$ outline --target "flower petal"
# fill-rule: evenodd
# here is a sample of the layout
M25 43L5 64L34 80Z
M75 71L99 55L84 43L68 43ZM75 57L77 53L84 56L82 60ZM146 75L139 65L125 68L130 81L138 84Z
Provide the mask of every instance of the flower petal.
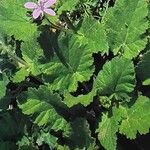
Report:
M32 14L33 18L36 19L43 13L40 9L35 9Z
M28 9L33 9L37 8L37 4L33 2L29 2L25 3L24 7Z
M44 3L44 7L47 8L51 6L56 3L56 0L46 0Z
M55 16L56 14L52 9L48 9L46 8L45 7L44 12L52 16Z

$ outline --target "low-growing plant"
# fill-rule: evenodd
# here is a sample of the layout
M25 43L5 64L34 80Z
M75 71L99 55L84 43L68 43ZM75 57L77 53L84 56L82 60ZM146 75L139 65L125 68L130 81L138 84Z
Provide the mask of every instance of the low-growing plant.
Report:
M149 13L149 2L146 0L55 0L30 0L0 0L0 150L40 150L54 149L59 150L94 150L99 149L114 150L119 149L117 139L120 134L124 135L130 140L135 139L139 135L149 133L150 123L150 90L148 89L150 85L150 70Z

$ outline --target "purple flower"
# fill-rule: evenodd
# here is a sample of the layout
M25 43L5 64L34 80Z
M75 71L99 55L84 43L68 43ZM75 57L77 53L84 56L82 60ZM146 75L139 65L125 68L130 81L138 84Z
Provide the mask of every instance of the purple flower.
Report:
M28 9L34 10L33 11L32 15L34 19L37 19L40 15L43 16L45 12L47 14L48 14L52 16L55 16L56 14L53 10L48 7L52 6L55 2L56 4L56 0L39 0L37 4L33 2L29 2L25 3L24 7Z

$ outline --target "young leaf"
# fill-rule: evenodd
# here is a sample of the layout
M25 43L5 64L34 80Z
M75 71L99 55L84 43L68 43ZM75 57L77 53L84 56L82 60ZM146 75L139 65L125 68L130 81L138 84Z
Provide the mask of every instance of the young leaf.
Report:
M150 82L147 80L150 80L150 51L147 52L147 53L143 55L142 59L138 64L136 70L138 77L143 81L148 83L148 81L150 85Z
M24 2L25 4L26 0L9 0L9 2L6 0L1 0L0 5L0 32L2 32L6 34L11 36L14 35L16 39L20 40L24 40L25 42L29 38L33 36L37 29L36 25L35 24L31 24L30 20L29 22L29 17L26 16L26 14L27 10L24 7Z
M48 124L51 128L54 124L55 126L56 121L61 120L63 121L61 123L65 125L66 123L65 119L61 116L58 113L59 109L64 108L66 108L65 107L61 101L61 99L58 94L55 94L50 91L46 86L40 86L39 89L31 88L30 87L27 93L26 92L27 97L26 99L22 99L24 100L23 102L21 101L18 106L19 106L20 109L22 109L22 112L27 115L34 115L35 121L33 122L39 125L39 126L46 125ZM63 130L63 126L62 124L62 128Z
M85 43L87 43L88 47L93 50L93 53L100 52L104 53L106 52L107 54L108 50L108 44L106 35L104 25L99 22L95 19L91 17L85 17L82 23L82 25L79 31L78 31L80 35L78 36L79 40L82 44Z
M127 99L129 98L128 94L134 90L135 83L135 79L134 68L132 61L122 57L123 58L115 58L105 64L104 63L103 69L104 70L100 71L96 79L95 84L96 88L97 88L100 95L103 96L108 96L114 94L117 99L123 98Z
M134 0L136 1L130 0L117 0L114 7L109 9L105 17L103 18L107 29L107 35L110 47L112 51L116 54L119 50L123 51L123 53L124 57L128 58L132 58L136 57L139 53L139 52L145 48L147 41L147 39L141 36L146 32L146 29L148 29L148 21L146 18L148 15L148 2L145 0Z
M144 134L149 133L150 123L150 99L144 96L140 96L135 103L131 108L127 108L126 111L126 115L124 115L124 118L121 123L119 129L121 134L127 135L126 136L126 137L131 139L135 139L136 137L137 132L141 133L139 134Z

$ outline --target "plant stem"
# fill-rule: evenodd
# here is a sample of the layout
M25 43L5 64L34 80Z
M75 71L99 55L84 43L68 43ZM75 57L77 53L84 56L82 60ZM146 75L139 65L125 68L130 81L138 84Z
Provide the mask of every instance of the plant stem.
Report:
M1 51L6 50L3 52L6 52L10 58L11 57L14 61L18 62L23 65L27 67L28 67L28 64L23 60L16 55L11 52L11 48L3 45L1 49L3 50Z
M26 67L29 67L27 63L16 55L11 52L11 48L3 45L3 46L0 50L5 50L5 51L11 59L12 59L16 62L21 64ZM42 80L35 76L31 74L30 76L34 78L40 82L42 84L44 84ZM14 64L13 63L13 65L14 65Z
M67 69L70 69L68 70L72 73L75 73L72 67L71 65L70 67L70 64L66 62L65 58L64 57L58 50L59 48L57 44L56 44L58 49L57 49L53 47L53 49L60 61ZM68 24L73 31L76 32L76 29L71 22L67 16L65 16L64 19ZM89 92L89 90L87 86L83 83L81 83L84 88L86 92ZM54 26L55 26L53 23L52 24L48 18L46 18L49 23Z
M28 67L28 64L23 60L17 56L10 52L8 52L8 55L14 60L18 62L27 67Z
M62 17L67 24L70 29L71 29L76 33L77 33L76 29L68 17L66 13L62 15Z
M63 30L61 31L67 32L67 30L61 26L59 26L53 23L46 17L46 19L52 27L58 30Z

